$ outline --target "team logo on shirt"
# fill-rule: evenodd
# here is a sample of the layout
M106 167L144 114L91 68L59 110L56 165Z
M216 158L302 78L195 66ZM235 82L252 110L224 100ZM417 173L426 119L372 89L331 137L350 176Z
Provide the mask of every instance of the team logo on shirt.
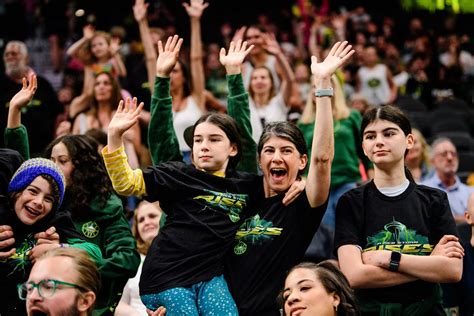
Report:
M26 273L26 268L32 264L29 258L30 252L35 246L37 241L32 234L28 234L25 238L16 249L15 253L10 256L10 257L0 260L0 263L6 263L12 267L11 272L7 275L10 275L16 272L21 272L24 276Z
M245 220L236 233L235 239L239 241L234 248L234 253L237 255L241 255L246 252L247 248L247 243L254 245L262 244L267 241L272 240L276 236L281 235L282 228L273 227L273 223L260 218L258 214L253 217Z
M371 88L376 88L381 85L381 83L380 79L376 78L371 78L371 79L367 81L368 86Z
M200 195L193 198L196 200L203 200L210 206L215 208L216 207L222 209L228 216L231 221L235 223L240 220L240 214L243 208L247 205L247 201L248 195L244 194L238 194L218 192L204 189L205 192L210 193L207 195Z
M427 237L416 233L416 230L408 229L403 223L393 220L393 221L385 225L383 230L372 236L367 237L367 244L364 251L381 250L387 250L399 252L407 254L428 255L433 251L433 245L429 244L429 241Z
M81 229L84 236L91 239L97 237L99 233L100 229L98 224L97 223L93 221L90 221L83 224Z

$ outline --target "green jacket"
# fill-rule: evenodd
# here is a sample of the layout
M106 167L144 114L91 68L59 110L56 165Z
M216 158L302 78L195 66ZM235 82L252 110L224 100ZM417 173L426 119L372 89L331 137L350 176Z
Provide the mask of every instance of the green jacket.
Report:
M97 263L101 274L102 288L97 298L95 315L112 315L121 297L122 291L129 278L135 276L140 260L139 254L136 250L136 244L124 214L122 202L116 195L112 194L104 207L100 207L97 200L93 200L85 217L73 216L73 221L77 231L81 233L86 241L73 246L87 250ZM5 144L10 148L19 151L25 159L29 158L27 129L22 124L19 128L5 130ZM102 260L97 260L97 251L102 252Z
M331 167L331 189L336 188L347 183L356 182L361 180L359 168L359 161L361 161L366 169L372 169L373 165L364 154L361 145L360 133L361 115L356 110L351 110L349 117L344 119L340 120L334 122L334 158ZM306 124L298 123L298 126L304 135L308 148L309 157L311 157L311 147L313 139L314 126L314 122Z
M173 125L172 106L172 99L170 95L170 79L166 78L156 77L154 91L151 101L151 118L148 133L149 148L153 164L156 165L162 162L177 160L182 160L181 154ZM242 146L243 151L241 160L236 170L257 173L256 145L251 136L252 132L250 121L250 112L248 104L248 94L245 90L243 83L242 76L240 74L227 76L229 88L228 105L228 113L236 120L241 132Z

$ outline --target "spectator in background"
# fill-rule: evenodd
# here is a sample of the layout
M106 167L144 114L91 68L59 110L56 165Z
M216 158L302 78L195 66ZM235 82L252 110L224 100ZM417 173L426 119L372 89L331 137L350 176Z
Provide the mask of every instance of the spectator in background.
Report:
M363 55L364 65L358 70L357 77L357 91L365 96L371 106L379 106L391 103L397 98L397 87L393 81L391 72L386 65L379 62L379 57L376 48L373 46L369 46L365 48Z
M55 92L48 81L40 76L37 76L37 80L39 89L35 96L23 110L23 121L26 127L36 132L29 136L31 146L30 149L33 156L38 156L53 138L55 127L56 116L63 112L63 105L59 102ZM0 147L3 147L4 138L3 136L6 125L9 107L9 101L22 87L22 79L35 73L28 65L28 53L26 45L22 42L18 41L12 41L7 43L3 56L5 68L5 73L0 75Z
M468 203L468 207L465 213L466 222L471 227L471 236L470 240L462 242L465 255L463 259L463 273L461 281L459 283L447 284L443 284L444 306L450 311L446 314L448 315L470 316L474 315L474 194L471 194Z
M141 301L139 293L139 284L143 263L153 240L159 233L162 211L157 202L151 203L143 200L138 206L134 214L134 220L132 226L132 232L137 242L137 249L140 254L141 260L136 276L130 279L125 286L121 299L115 313L115 316L125 316L146 315L146 308Z
M429 152L430 148L426 141L424 137L419 130L414 128L412 131L414 138L414 143L413 148L410 149L405 157L405 163L414 178L415 182L419 183L431 176L430 171Z
M58 248L47 252L37 260L32 269L27 282L23 283L18 289L18 294L20 298L26 300L27 311L29 316L41 314L50 315L65 315L88 316L93 315L93 311L97 295L101 286L100 275L96 265L89 257L85 251L73 248Z
M456 175L459 165L459 161L457 151L455 146L449 138L442 137L435 140L431 145L430 160L435 170L433 176L421 183L425 185L443 190L447 193L451 211L457 224L465 222L464 214L467 209L467 205L469 196L474 191L474 188L469 187L461 182L460 178Z

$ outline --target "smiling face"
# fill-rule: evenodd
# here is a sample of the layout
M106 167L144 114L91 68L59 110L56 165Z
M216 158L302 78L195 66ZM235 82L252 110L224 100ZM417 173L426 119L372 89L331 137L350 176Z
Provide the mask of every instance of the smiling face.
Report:
M233 157L237 155L238 151L237 146L231 143L224 131L212 123L206 122L202 122L195 127L193 141L193 164L199 169L208 172L225 172L229 161L229 157Z
M32 225L42 219L50 213L54 205L54 197L52 193L51 186L49 182L41 176L38 176L22 191L18 195L14 203L15 212L19 220L26 225Z
M96 58L100 60L101 59L108 58L109 54L109 44L106 39L102 36L95 36L91 41L91 51L92 53Z
M248 46L254 45L254 48L250 51L249 55L255 55L261 52L262 52L263 48L262 49L264 41L263 40L262 33L258 28L254 27L249 27L246 32L245 35L245 39L248 43Z
M142 202L137 210L137 230L140 237L146 244L150 244L157 235L159 231L160 225L161 212L154 204L150 203L144 203Z
M94 83L94 93L95 99L99 102L107 101L111 100L112 96L113 87L111 79L108 74L102 73L97 76Z
M307 163L307 155L301 155L294 143L284 138L278 137L273 135L264 143L259 155L259 164L264 176L264 184L266 193L270 196L280 193L285 192L297 178L299 172L304 169Z
M285 315L291 316L302 315L318 315L322 316L335 315L337 314L334 309L340 302L339 296L334 293L328 293L314 272L305 268L299 268L292 271L287 277L285 283L285 288L283 294Z
M78 290L73 287L62 287L56 289L55 293L50 298L43 298L39 296L37 288L27 296L27 308L28 316L41 315L49 315L53 316L68 315L86 315L87 308L80 296ZM36 283L46 279L52 279L75 284L78 277L77 272L73 269L74 265L71 258L63 257L50 257L38 261L32 268L28 281Z
M400 163L403 164L404 160L405 151L412 148L414 142L412 134L405 135L398 125L386 120L378 119L371 123L364 129L362 146L365 154L376 166L376 167L385 169Z
M51 155L50 159L60 168L63 173L65 177L67 186L71 185L71 178L74 168L68 149L64 143L60 142L53 147L51 151Z

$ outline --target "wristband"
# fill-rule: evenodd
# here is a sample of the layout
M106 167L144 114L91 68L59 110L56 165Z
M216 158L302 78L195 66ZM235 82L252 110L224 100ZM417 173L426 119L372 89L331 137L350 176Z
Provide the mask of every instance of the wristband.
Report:
M389 265L389 270L394 272L398 271L400 263L401 258L401 254L402 253L393 251L391 254L391 257Z
M332 97L334 94L333 88L328 88L324 89L318 88L317 90L316 88L315 95L317 97Z

